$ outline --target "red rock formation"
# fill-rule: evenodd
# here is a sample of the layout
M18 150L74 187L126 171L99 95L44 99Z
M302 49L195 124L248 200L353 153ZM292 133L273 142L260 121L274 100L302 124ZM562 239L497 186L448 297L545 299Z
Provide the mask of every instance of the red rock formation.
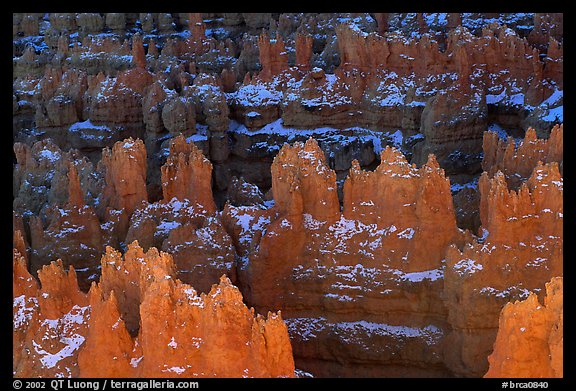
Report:
M482 163L483 170L487 172L489 176L493 176L497 171L501 171L512 184L516 184L520 181L528 178L536 166L538 161L545 163L558 162L560 165L563 161L563 123L553 127L547 140L537 138L536 132L533 128L529 128L526 133L524 138L517 147L513 139L501 140L496 132L485 132L483 142L484 157ZM519 177L516 181L512 181L512 177Z
M471 91L467 88L462 88L462 84L458 84L448 91L442 91L428 101L422 113L420 130L425 139L415 151L413 161L420 166L425 162L429 154L433 153L449 175L460 173L472 174L479 169L483 135L487 127L488 111L483 94L479 91Z
M387 13L375 13L374 16L377 22L378 28L378 34L382 35L387 32L388 28L388 22L389 14Z
M283 72L288 70L288 55L285 49L284 42L281 36L278 35L276 39L271 40L267 32L263 32L258 39L259 59L262 69L258 75L259 78L264 81L270 81L273 77L282 73Z
M194 285L198 291L207 292L223 273L229 275L232 280L236 281L235 264L234 260L235 252L231 238L224 230L217 216L209 214L202 204L192 203L187 199L180 201L175 197L170 200L157 202L136 211L130 221L130 226L126 235L126 243L137 239L144 248L157 247L172 253L178 269L178 277L184 281Z
M496 335L500 311L507 302L527 298L529 290L542 294L545 282L563 274L563 233L562 229L563 217L562 195L563 182L556 162L536 166L530 179L516 191L508 189L504 175L498 172L492 180L484 172L479 183L481 196L480 215L482 226L479 233L483 235L480 241L473 240L464 247L463 252L451 246L446 255L445 294L449 320L454 330L448 337L452 348L445 352L447 362L453 371L464 376L479 376L484 374L488 368L487 357L491 351Z
M563 88L563 46L557 41L551 37L548 46L547 56L545 59L544 77L554 80L559 86L559 88Z
M162 121L165 128L172 134L181 134L187 136L189 136L196 133L196 129L195 106L191 99L181 98L183 97L174 96L171 98L166 100L162 109Z
M341 60L340 71L348 71L355 69L367 73L373 73L380 69L386 69L404 76L414 71L419 77L449 71L457 71L462 69L460 62L461 56L455 55L458 48L463 45L468 55L468 67L470 71L475 67L485 68L488 73L498 74L501 70L509 69L512 76L526 80L532 74L533 62L539 60L532 57L532 49L525 40L516 35L512 30L502 28L498 25L485 28L481 37L476 37L462 27L449 31L447 41L447 50L443 53L439 51L438 43L425 35L419 40L408 40L401 36L390 34L382 36L373 33L367 34L350 24L343 24L336 27Z
M295 48L296 50L296 62L295 64L298 69L305 72L310 70L311 66L312 48L313 43L313 39L311 36L298 33L296 36Z
M352 122L362 120L355 115L350 115L354 107L354 97L350 90L352 86L347 84L347 79L339 77L339 75L328 77L322 69L316 68L305 75L300 83L285 92L286 98L282 113L283 124L290 126L312 128L318 126L332 126L338 128L350 126ZM362 90L354 89L355 93Z
M13 183L13 193L15 197L12 208L20 214L28 210L34 213L39 213L41 209L48 200L48 195L44 189L50 185L49 174L54 168L55 163L62 159L62 152L49 138L36 143L31 147L22 143L14 143L14 153L17 163L14 168Z
M457 27L462 25L462 21L461 14L459 13L449 13L448 16L448 21L447 26L449 29L453 29Z
M37 36L39 33L39 21L38 14L24 14L21 21L20 28L24 36Z
M104 180L103 190L97 208L98 215L106 224L103 233L106 238L106 243L115 245L126 237L129 226L129 220L134 211L147 203L146 172L147 168L146 151L145 146L142 140L129 138L115 143L112 149L106 148L102 151L102 158L98 165L98 171L102 173Z
M204 41L206 37L205 32L205 26L203 22L201 13L190 13L189 15L188 24L189 30L191 34L188 43L189 47L193 53L197 54L201 53Z
M542 305L539 301L537 295L531 292L526 300L506 303L500 314L498 333L494 345L494 351L488 358L490 366L484 377L508 378L550 378L563 377L563 277L555 277L546 284L546 296Z
M101 281L88 295L91 325L86 332L67 326L49 338L51 347L40 346L34 356L57 357L57 338L85 342L85 352L70 345L62 351L78 356L79 366L69 372L83 376L190 375L192 361L204 360L194 373L215 374L208 362L224 353L210 350L188 359L203 336L178 328L197 314L180 303L209 303L212 285L225 273L260 312L282 309L302 368L327 376L481 376L486 370L500 310L506 301L523 298L530 289L542 294L544 281L562 273L562 127L554 129L549 140L537 140L532 129L517 149L484 132L496 109L497 122L519 111L510 94L524 94L524 104L535 117L562 82L563 49L560 17L535 15L536 27L526 41L497 23L469 33L458 14L448 16L449 33L423 34L428 27L421 13L416 15L419 32L406 25L414 38L386 31L399 20L380 13L373 19L346 14L354 23L337 27L337 41L327 27L339 16L280 15L278 24L267 14L203 14L179 15L174 19L179 27L188 23L190 39L171 39L171 14L52 14L43 40L49 49L15 40L13 113L21 117L13 132L28 142L45 136L24 130L35 126L55 137L58 148L45 141L40 147L15 146L14 248L36 268L60 257L63 265L74 263L82 290L99 274L96 261L105 245L121 246L137 238L144 249L155 247L174 254L170 271L166 256L131 245L123 262L121 254L108 251ZM272 187L274 202L240 192L219 214L211 190L212 165L183 138L195 132L196 122L208 125L208 139L200 142L214 163L216 189L224 191L240 160L252 158L254 151L242 147L264 136L229 130L229 116L253 130L281 117L284 127L367 127L374 130L402 129L403 147L414 148L411 166L397 150L385 149L376 171L361 171L369 163L355 162L344 185L344 206L341 214L336 189L349 165L338 155L332 171L316 142L284 147L272 166L272 179L253 182ZM478 186L482 226L476 239L456 228L447 174L476 174L480 168L480 134L484 134L484 170ZM146 128L146 143L131 151L105 152L98 172L63 150L79 147L96 161L101 147L127 137L140 137ZM151 40L147 57L139 34L125 40L121 30L131 29L139 17L145 34L158 30L163 53L159 54ZM21 294L14 307L15 319L30 319L40 311L37 293ZM42 15L14 15L14 34L33 34ZM146 192L146 162L160 161L164 131L185 136L173 139L165 167L149 167ZM263 32L257 49L248 36L234 33L269 25L273 39ZM77 308L49 321L61 325L79 316ZM173 335L165 335L154 311L166 314ZM85 35L100 30L105 25L120 32L121 37ZM238 363L259 354L242 349L229 356ZM207 321L206 329L222 327L225 333L236 335L227 322ZM501 91L510 98L487 106L483 94L495 96ZM258 321L236 314L242 327L262 328ZM50 375L69 375L65 368L39 368ZM275 371L234 366L229 373ZM295 68L288 67L288 55L296 48ZM17 330L13 340L25 341L27 330ZM89 365L95 356L108 363L97 368ZM239 302L237 293L229 293L225 301ZM29 371L31 367L16 363L14 371ZM82 44L68 34L79 29ZM408 137L421 130L425 141ZM224 30L233 39L217 41ZM24 350L13 353L21 364ZM27 256L26 231L31 240ZM526 42L542 42L536 49ZM207 338L220 345L221 337ZM331 74L338 57L341 65Z
M160 133L164 130L164 125L162 119L162 110L164 103L168 96L167 92L170 92L165 87L161 81L158 80L151 84L144 97L142 102L143 118L147 132Z
M23 351L20 347L24 344L27 334L28 324L33 318L38 309L38 304L37 295L39 288L37 281L28 273L27 261L15 248L13 252L13 266L12 270L13 276L13 336L12 340L13 344L13 371L15 375L22 361Z
M147 88L154 80L153 75L145 69L145 57L144 57L137 61L141 62L133 69L118 73L116 80L117 84L119 90L128 88L130 90L135 92L140 96L144 95ZM117 92L122 93L122 90Z
M241 205L246 206L262 204L264 203L264 196L257 186L246 181L242 177L238 178L234 176L232 177L230 185L227 190L228 195L227 200L233 205L239 206Z
M267 319L244 306L241 294L224 275L208 294L198 295L193 287L174 279L174 264L170 255L152 249L145 253L133 242L123 260L120 254L109 248L102 259L103 273L101 284L94 283L88 296L78 290L73 267L66 275L60 262L45 267L39 275L43 287L39 291L34 280L27 272L22 258L14 256L14 376L19 377L228 377L294 377L294 364L286 326L279 313L268 313ZM129 316L133 327L135 314L138 320L136 338L129 334L124 316Z
M381 154L381 163L374 172L365 172L361 170L357 161L353 161L352 168L344 186L343 214L347 219L359 221L366 225L373 224L383 228L394 225L399 231L412 232L413 240L408 242L408 249L403 250L402 240L390 244L399 254L410 253L409 266L404 265L403 270L412 272L432 269L439 266L447 246L457 240L459 236L455 218L449 180L444 175L444 170L440 168L433 155L429 156L428 162L419 169L414 165L410 165L400 151L387 147ZM421 243L428 243L424 247Z
M80 37L82 37L88 34L93 34L101 32L104 26L104 19L100 13L78 13L76 19L76 21L79 29Z
M236 88L236 83L237 79L236 72L232 67L232 69L228 68L224 68L221 73L220 75L220 79L222 83L224 91L225 92L232 92L237 89Z
M69 184L68 189L69 195L67 204L62 208L54 207L48 211L48 225L44 228L40 217L32 216L30 220L31 252L30 268L35 272L42 266L57 258L61 259L65 265L74 265L80 272L80 287L86 291L90 283L97 275L97 267L100 254L103 248L103 237L99 220L93 208L84 202L77 172L74 165L70 164L68 175Z
M106 13L105 20L105 25L109 28L114 32L120 34L125 32L126 26L126 13Z
M218 218L214 216L216 209L211 189L212 165L193 143L188 144L181 134L172 139L170 145L170 154L165 165L161 167L164 199L156 203L150 204L138 211L132 216L126 237L126 241L138 240L146 248L155 246L173 254L178 270L178 277L184 281L194 285L198 291L207 292L222 274L227 274L234 282L236 278L234 255L235 251L231 239L224 229Z
M183 96L190 99L196 110L196 117L199 122L201 121L206 124L213 133L221 133L227 131L230 120L228 116L230 111L226 99L221 82L216 76L203 73L196 76L192 85L183 88Z
M521 242L526 230L530 232L537 228L536 234L551 235L561 234L562 230L561 224L563 180L558 170L558 164L553 162L545 165L538 163L528 181L522 184L517 191L509 190L503 173L497 173L493 179L488 179L486 172L480 177L479 184L481 193L480 214L483 227L489 232L488 238L494 241Z
M141 128L143 120L142 103L142 95L136 91L124 85L121 81L131 80L127 76L120 78L107 78L103 75L99 75L92 81L93 88L89 88L85 98L84 111L94 125L106 125L111 127L124 126L130 129L137 127ZM128 82L133 86L137 86L140 89L145 86L137 77ZM139 69L135 69L133 73L135 76L142 75Z
M132 339L126 328L125 323L118 310L118 304L114 291L109 291L109 297L105 299L99 285L93 284L89 292L90 318L87 322L86 340L78 355L79 377L99 378L104 377L135 377L135 372L131 363L134 359L134 353L141 353L137 351L134 352ZM98 359L98 365L94 365L95 359Z
M212 165L193 142L188 143L182 134L172 139L170 143L170 153L165 165L162 166L162 185L164 201L168 202L174 197L182 201L187 199L193 204L195 203L203 206L210 215L217 209L213 199L211 187L212 171Z
M441 290L444 251L449 243L462 240L460 232L456 228L448 182L434 160L419 170L409 165L396 150L387 149L383 154L381 167L372 172L363 172L355 165L344 189L344 215L340 215L337 200L331 203L335 172L329 169L316 142L309 140L306 145L298 143L292 147L285 145L272 164L274 207L266 209L261 206L233 206L228 204L223 212L224 224L231 235L242 259L238 269L239 281L248 302L263 310L277 306L282 309L294 342L295 354L306 371L335 375L327 363L334 359L335 351L347 363L340 367L340 373L373 376L395 362L395 348L401 346L409 360L440 365L445 311L439 294ZM414 237L421 237L428 242L438 241L438 248L427 247L429 253L420 250ZM432 372L409 366L405 376L433 376ZM419 337L426 333L423 329L431 331L430 337L436 341L432 350L421 348L428 343ZM402 218L384 221L376 218L377 213L402 213ZM409 298L415 290L430 298L425 302ZM376 352L368 358L358 346L368 346ZM385 178L391 183L380 193ZM385 190L392 188L405 189L397 193ZM354 344L347 338L351 329L353 333ZM446 220L439 224L435 221L442 215ZM399 331L393 338L389 333L392 329ZM440 197L434 192L438 187L442 189ZM439 234L438 227L444 225L445 231ZM418 312L414 319L405 315ZM361 206L363 211L354 210L354 206Z
M84 341L87 327L86 322L90 312L85 295L78 288L75 271L72 266L66 275L61 261L43 267L38 274L42 288L38 290L31 276L26 272L22 262L14 258L14 278L13 285L17 287L14 294L21 294L14 297L14 329L16 336L14 342L18 342L13 348L15 360L12 368L16 377L63 377L78 376L79 371L77 361L78 350Z
M129 217L133 212L142 202L147 200L146 182L146 151L145 146L142 140L129 138L125 140L116 142L112 148L113 149L105 148L102 153L102 159L99 164L105 171L105 185L100 203L101 207L109 207L114 209L121 210Z
M132 54L133 62L137 68L146 69L146 60L142 38L139 34L135 34L132 38Z
M293 366L286 325L282 321L279 314L269 314L267 319L257 316L242 303L242 295L224 276L218 285L213 286L209 294L198 296L190 286L167 279L154 281L148 289L141 305L141 330L139 336L144 358L141 365L141 373L146 376L165 377L185 376L190 377L293 377ZM158 322L158 314L167 311L168 325ZM172 308L172 302L183 304L176 306L175 314ZM209 310L210 316L202 315ZM191 325L185 328L181 324Z
M82 108L82 98L88 86L86 75L84 72L73 69L63 72L62 69L51 68L47 68L43 78L40 81L40 101L36 108L36 112L35 119L38 126L44 129L49 128L55 128L62 129L76 122L81 118Z
M561 39L563 34L563 13L534 13L534 27L527 38L530 43L540 49L545 49L552 37L557 40Z
M28 247L25 239L23 235L23 226L21 230L15 227L14 226L13 239L13 248L18 251L19 255L27 262L28 258Z
M310 214L314 219L331 223L339 219L340 215L340 208L336 188L336 174L327 167L326 159L316 140L309 138L305 144L297 143L293 146L285 145L275 158L271 168L272 174L272 190L277 208L281 214L286 214L290 216L300 215L304 213Z

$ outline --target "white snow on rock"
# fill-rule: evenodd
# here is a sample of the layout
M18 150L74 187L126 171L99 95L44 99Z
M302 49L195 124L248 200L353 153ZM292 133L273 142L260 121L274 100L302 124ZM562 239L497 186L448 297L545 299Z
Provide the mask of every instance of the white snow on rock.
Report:
M173 336L170 341L167 345L172 348L174 349L177 348L178 345Z
M167 221L163 220L157 227L155 233L155 235L168 235L170 231L180 226L181 225L179 222L175 221Z
M181 374L186 371L186 368L183 368L179 366L175 366L170 368L164 369L163 368L162 372L172 372L177 374Z
M454 271L460 276L469 275L473 274L478 271L483 270L483 266L479 263L478 263L471 259L463 259L456 263L453 267Z
M376 336L393 338L397 340L406 342L412 339L416 339L420 340L429 346L435 345L444 336L443 329L431 324L423 327L416 327L404 325L392 325L384 323L377 323L364 320L333 323L322 317L314 318L300 317L302 318L290 318L284 319L287 325L291 338L298 338L304 341L310 341L317 337L320 332L335 336L343 343L348 344L357 344L361 342L369 341Z
M468 188L478 190L478 180L477 178L469 182L462 184L455 183L450 185L451 192L457 192L463 189L464 189Z
M404 273L400 275L400 279L405 281L416 282L421 282L425 280L435 281L444 278L444 272L443 268L435 268L437 269L425 270L427 271L416 272Z
M143 358L143 356L142 356L138 358L132 358L130 362L131 366L135 368L137 367Z
M314 377L312 373L296 368L294 373L297 378L312 378Z
M512 286L507 288L503 290L499 290L495 288L488 286L489 287L484 287L479 290L480 294L488 296L494 296L499 298L503 298L507 300L511 300L512 298L516 298L520 300L524 300L529 296L530 292L529 290L516 286Z
M41 326L47 327L47 330L52 330L60 335L59 341L65 346L54 354L47 351L38 343L34 339L32 341L35 352L41 356L40 361L45 368L54 368L63 359L69 357L73 357L85 340L85 337L73 331L76 326L74 324L80 325L85 323L89 317L89 306L83 307L75 305L70 311L61 318L55 319L47 319L42 322Z
M69 131L73 132L77 131L81 131L87 129L87 128L111 132L111 130L108 126L102 125L95 125L91 123L90 119L87 120L82 122L77 122L71 125L70 124Z
M17 308L13 316L13 327L15 330L23 326L28 324L31 319L36 307L37 307L38 303L36 297L27 297L24 295L13 298L13 307Z
M398 233L397 236L400 238L408 239L412 239L413 236L415 232L416 231L412 228L406 228L406 229Z
M232 93L232 98L235 103L244 106L259 106L280 104L282 97L282 93L277 91L262 84L250 84L241 86L235 93Z
M40 151L38 155L41 159L45 159L51 162L51 163L55 163L57 161L61 158L61 154L59 153L44 149L45 150Z
M298 336L301 340L306 341L310 340L318 336L316 335L324 330L326 326L327 321L324 317L314 318L307 318L304 317L300 318L289 318L284 320L287 325L288 330L290 337Z

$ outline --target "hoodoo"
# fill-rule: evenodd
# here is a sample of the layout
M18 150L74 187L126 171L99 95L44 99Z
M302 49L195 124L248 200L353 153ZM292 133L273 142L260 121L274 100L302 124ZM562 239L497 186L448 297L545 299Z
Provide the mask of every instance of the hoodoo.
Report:
M172 377L472 377L531 378L563 377L563 13L147 13L13 13L13 377L149 378Z

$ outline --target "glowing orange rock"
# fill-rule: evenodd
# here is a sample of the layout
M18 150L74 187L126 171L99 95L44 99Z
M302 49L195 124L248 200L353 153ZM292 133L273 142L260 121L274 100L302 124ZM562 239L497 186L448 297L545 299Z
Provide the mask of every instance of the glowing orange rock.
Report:
M502 310L500 316L498 333L494 346L494 350L488 358L490 366L484 377L510 378L540 378L563 377L563 277L555 277L546 284L546 297L541 305L536 294L532 293L525 300L507 303Z
M103 274L101 283L93 284L88 296L78 290L74 268L66 274L60 261L44 267L39 275L43 287L40 291L32 277L27 273L23 258L14 253L14 314L14 373L16 377L50 376L57 377L294 377L294 364L287 329L279 313L271 313L265 318L245 306L240 292L224 275L208 294L198 295L194 288L174 278L174 263L172 257L153 248L144 253L137 243L132 243L123 259L119 253L110 248L102 258Z
M395 226L399 231L410 230L413 245L406 250L411 253L409 271L427 270L439 266L447 246L460 238L456 223L449 181L435 159L434 155L430 155L427 163L419 169L408 163L402 153L394 148L387 147L381 153L381 162L374 172L366 172L361 170L357 161L354 161L349 175L344 184L343 214L346 218L360 221L365 224L375 224L381 227ZM400 246L391 244L393 247L400 251Z
M271 80L272 77L280 74L288 69L288 55L286 51L282 37L278 35L276 40L271 40L267 32L265 32L260 35L258 39L259 57L262 68L259 74L259 78L264 81Z
M312 215L315 219L332 222L340 218L340 209L336 187L336 173L327 167L326 158L315 139L309 138L305 144L297 143L293 146L285 145L275 158L271 168L272 174L272 190L278 210L291 216L307 213Z
M479 185L481 194L480 215L482 223L478 239L469 240L461 251L454 246L449 247L446 256L444 295L448 309L448 320L452 325L453 330L448 337L450 349L446 349L446 361L453 371L464 376L480 376L486 373L488 366L487 356L491 353L496 336L500 311L507 302L526 298L531 291L543 296L544 284L552 278L563 274L563 181L559 173L557 163L553 162L544 165L538 164L528 181L517 191L508 189L504 175L499 172L490 180L485 172L481 177Z

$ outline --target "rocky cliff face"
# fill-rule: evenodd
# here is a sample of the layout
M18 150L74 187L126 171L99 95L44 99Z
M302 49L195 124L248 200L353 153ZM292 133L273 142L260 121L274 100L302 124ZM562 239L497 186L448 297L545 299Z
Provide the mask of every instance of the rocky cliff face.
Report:
M163 174L167 198L152 204L142 200L130 216L125 242L140 238L151 256L134 244L128 246L127 261L156 256L155 245L172 252L175 257L157 256L170 265L166 273L192 283L204 294L211 294L220 275L227 274L239 285L248 304L263 312L280 308L284 315L298 365L308 371L334 376L338 372L368 376L384 373L411 376L479 376L486 372L488 360L496 335L500 310L509 301L524 298L529 291L542 292L545 281L562 274L563 180L556 163L538 163L529 179L517 191L509 190L505 175L498 171L492 179L486 171L479 180L481 229L478 238L457 228L449 181L432 154L421 168L409 164L400 151L389 147L382 151L379 166L372 172L362 170L355 160L343 187L342 212L338 201L335 172L327 167L326 157L315 140L284 146L272 165L272 202L262 201L244 207L227 204L221 215L205 192L210 181L211 164L181 136L172 141ZM108 236L102 232L122 220L108 220L102 225L92 207L85 204L76 167L70 162L68 174L69 199L47 230L37 228L39 220L32 219L32 260L56 258L41 251L69 250L74 242L80 247L67 254L67 262L86 274L98 271L93 260L85 264L69 256L83 253L82 262L87 262L86 248L101 249ZM117 375L123 374L143 348L128 345L125 333L134 337L142 327L143 290L136 285L143 284L137 263L124 261L125 273L117 272L121 254L108 251L101 269L100 284L84 297L109 320L93 326L98 331L120 312L126 328L112 354L117 358L121 352L127 360L110 370ZM113 184L129 178L104 172L104 188L111 188L100 203L115 205L126 200ZM142 142L126 139L127 149L119 142L109 155L106 170L114 170L112 155L117 154L128 160ZM21 233L15 235L15 246L22 255L27 250ZM366 365L362 345L378 352ZM86 238L78 233L92 226L97 229ZM84 292L93 277L80 276ZM162 375L162 370L154 366L151 373ZM163 287L161 297L174 288ZM107 217L118 215L107 207ZM331 365L331 360L341 360L338 366Z
M59 258L65 259L67 265L74 265L81 275L81 287L86 290L88 284L97 277L97 266L99 257L103 249L103 236L100 223L93 207L85 204L83 199L77 172L75 166L71 165L68 173L69 183L68 187L69 195L69 202L62 208L55 207L48 211L48 225L44 228L40 218L33 216L30 221L30 232L32 252L30 264L32 270L36 272L47 260Z
M179 200L188 199L191 203L195 203L203 206L208 213L214 213L216 209L211 192L212 165L209 161L196 146L194 143L187 143L183 135L172 139L170 146L170 153L166 163L162 168L162 180L164 201L169 201L175 198Z
M290 331L297 361L306 371L336 375L335 368L325 362L339 359L338 372L369 376L379 373L377 368L397 368L399 362L414 362L404 366L400 372L407 376L441 376L444 372L440 347L448 326L445 322L445 309L438 293L441 289L444 265L442 257L448 243L461 242L462 233L456 228L448 182L433 157L421 170L408 164L400 152L388 148L382 154L382 164L373 172L363 172L355 162L344 187L344 207L342 215L334 200L335 174L326 165L324 157L316 142L310 140L305 144L285 145L273 164L273 183L274 205L269 211L258 207L235 207L228 205L224 212L225 223L235 242L244 243L240 253L245 259L238 270L240 283L248 302L263 310L276 306L282 310ZM426 250L416 244L434 235L435 243ZM441 215L447 217L440 233L435 223ZM368 363L362 349L374 350ZM392 212L385 216L384 210Z
M544 290L544 284L553 277L562 275L563 210L562 203L563 182L556 163L537 166L529 179L517 192L508 188L503 174L499 173L490 180L485 172L481 178L480 193L487 201L481 204L480 216L482 222L481 239L469 241L461 251L451 246L446 255L447 266L444 287L449 320L454 327L450 339L453 344L462 344L460 349L450 349L452 370L463 374L479 376L485 373L488 367L486 358L491 351L493 342L496 335L500 310L507 302L526 298L530 290L542 294Z
M45 266L39 274L41 289L27 271L22 258L15 251L14 260L14 321L17 332L14 336L14 374L18 377L50 376L113 377L294 377L294 367L287 328L279 313L270 313L264 317L247 308L243 303L241 294L224 275L208 294L198 295L193 287L174 279L174 263L170 255L152 248L146 253L134 241L124 256L109 247L101 262L103 273L101 281L93 284L87 296L78 289L74 268L66 274L61 262ZM94 365L95 360L102 364Z
M513 139L501 140L495 132L488 132L484 133L483 145L484 155L482 163L483 170L487 172L489 176L493 176L497 171L501 171L506 177L509 182L515 187L529 177L539 161L543 163L557 162L562 170L563 162L563 125L557 125L552 130L548 139L538 139L535 129L529 128L523 140L517 145Z
M393 133L402 128L402 146L418 165L425 163L428 153L435 153L440 164L451 175L469 175L462 182L479 173L478 165L480 146L478 127L484 127L495 118L510 127L538 127L539 137L549 132L561 107L561 101L547 101L562 91L562 18L556 14L456 14L391 14L387 15L349 14L235 14L149 14L15 14L14 108L19 129L40 129L25 136L31 141L50 136L61 149L78 148L96 163L100 150L128 137L145 139L147 147L151 197L160 199L160 178L151 174L163 164L160 145L166 135L196 134L196 125L208 126L209 159L218 165L217 169L224 177L255 175L252 162L239 166L230 150L229 116L253 131L281 118L285 125L302 128L332 127L342 129L359 126ZM461 99L450 99L449 105L428 99L447 90L485 91L488 112L480 101L469 105ZM263 162L259 139L250 137L249 157L267 169L258 169L258 181L270 187L267 171L278 148L269 149ZM423 124L436 113L444 115L444 125ZM219 181L214 187L224 198L229 181ZM30 39L39 48L44 42L48 50L31 50L24 47ZM482 120L468 120L459 117L478 102L468 117ZM527 112L519 112L517 102L524 99ZM345 151L333 150L340 159L347 159ZM35 32L34 23L39 23L38 35L19 39ZM540 35L550 40L538 45ZM456 147L463 155L451 154ZM524 37L533 25L529 40ZM444 140L452 132L457 136ZM378 159L379 150L371 156ZM422 116L426 106L428 115Z
M497 335L502 307L533 292L542 300L546 282L562 275L563 211L563 39L561 14L401 13L380 14L246 13L175 14L157 13L13 14L13 238L16 288L14 340L26 348L14 351L16 373L74 376L185 376L285 376L285 362L319 376L484 376L493 357L493 371L524 371L521 357L512 357ZM240 305L243 300L260 313L271 312L266 322ZM33 278L38 274L52 290L43 292ZM286 326L293 352L279 339ZM106 365L90 367L91 358L101 356ZM237 348L223 351L207 346L228 344ZM59 304L40 302L55 294ZM213 360L228 362L224 373ZM46 334L47 346L32 336ZM215 328L232 338L209 334ZM497 364L505 355L513 365ZM170 336L157 319L165 319ZM190 319L204 326L189 328ZM499 329L511 336L506 324Z

